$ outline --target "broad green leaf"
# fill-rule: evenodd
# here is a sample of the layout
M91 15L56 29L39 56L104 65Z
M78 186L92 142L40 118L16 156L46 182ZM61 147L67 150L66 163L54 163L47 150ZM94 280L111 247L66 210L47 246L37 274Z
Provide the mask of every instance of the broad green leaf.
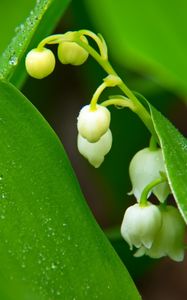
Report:
M83 0L91 19L97 30L102 33L109 45L110 52L113 56L113 59L117 60L120 64L130 67L145 73L152 74L162 83L172 89L180 93L187 93L187 61L186 59L187 45L186 33L187 23L186 13L187 9L187 2L182 0L177 1L161 0L153 1L145 0L141 1L137 0L130 1L130 0L123 1L103 0L104 1L94 0L87 1Z
M141 299L128 273L94 219L84 200L75 176L60 142L45 120L26 98L13 86L4 82L0 82L0 139L1 143L0 152L0 246L0 298L4 300L18 300L81 299L113 299L134 300Z
M49 34L54 28L57 22L67 6L70 0L41 0L36 2L36 4L30 12L27 18L20 24L15 29L16 33L8 46L5 50L0 57L0 78L9 80L13 75L16 71L16 73L11 81L19 87L25 78L24 61L22 58L26 51L32 47L36 47L38 42L45 36ZM32 43L30 43L32 39Z
M180 211L186 222L187 222L187 141L175 127L159 112L154 108L150 106L152 117L156 132L157 132L163 152L166 168L167 173L170 185L174 196Z

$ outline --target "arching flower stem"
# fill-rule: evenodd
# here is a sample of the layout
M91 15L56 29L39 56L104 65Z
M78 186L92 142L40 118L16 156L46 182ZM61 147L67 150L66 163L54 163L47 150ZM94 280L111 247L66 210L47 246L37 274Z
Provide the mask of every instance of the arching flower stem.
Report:
M147 200L149 192L156 186L162 183L167 181L167 179L164 175L163 173L162 176L156 179L147 185L144 189L141 195L140 202L139 201L141 207L142 206L146 206L147 204Z
M150 114L140 102L131 90L127 87L125 83L121 80L118 85L118 86L124 93L129 99L132 103L132 105L128 107L135 113L136 113L148 129L150 132L155 138L158 142L158 138L153 125ZM74 40L76 41L75 42L86 50L99 64L109 75L114 75L118 77L120 77L118 75L113 68L110 63L107 59L103 59L100 54L88 44L85 43L78 38Z

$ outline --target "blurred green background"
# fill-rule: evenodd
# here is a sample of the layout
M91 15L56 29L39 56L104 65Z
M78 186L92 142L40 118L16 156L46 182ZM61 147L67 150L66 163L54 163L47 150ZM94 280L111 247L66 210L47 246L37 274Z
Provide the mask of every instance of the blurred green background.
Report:
M105 74L91 57L88 62L81 67L63 66L58 61L54 73L47 78L39 81L29 77L22 88L23 92L45 117L57 133L64 145L80 183L83 192L98 222L110 238L113 245L135 280L145 299L165 299L187 299L187 288L185 287L184 272L187 262L177 264L165 259L156 262L148 258L134 259L125 242L120 238L119 227L125 210L127 206L134 203L135 199L127 194L131 189L128 171L129 162L135 153L148 145L150 136L148 132L138 118L126 109L119 110L111 108L112 119L111 128L113 135L113 145L103 164L99 169L95 169L83 158L79 155L76 145L77 130L76 125L76 119L81 107L89 102L94 91L101 82ZM186 17L187 5L186 1L148 1L106 0L100 1L88 0L72 1L57 27L54 33L62 33L67 31L85 28L103 34L109 47L109 56L111 63L130 88L144 95L150 102L167 116L183 133L187 133L186 119L187 71L187 61L186 57L187 49L187 21ZM10 24L2 38L0 48L1 52L13 35L16 26L24 20L35 1L28 0L26 6L23 0L12 2L12 15ZM111 89L103 94L101 99L105 100L108 95L118 93L116 89ZM4 0L0 3L0 11L6 10L7 4ZM4 24L6 16L0 18L0 27ZM18 14L14 13L19 10ZM51 48L56 51L55 47Z

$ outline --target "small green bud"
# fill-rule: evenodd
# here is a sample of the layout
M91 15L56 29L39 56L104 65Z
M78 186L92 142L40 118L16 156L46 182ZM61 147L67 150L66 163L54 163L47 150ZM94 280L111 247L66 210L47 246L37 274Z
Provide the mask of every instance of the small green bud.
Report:
M162 218L162 225L156 236L151 248L147 249L147 247L142 247L136 252L135 256L138 257L143 255L147 255L153 258L160 258L166 256L168 256L175 261L179 262L184 259L184 244L185 228L185 224L179 212L175 207L171 206L167 206L166 208L161 210Z
M88 141L79 134L78 137L78 142L77 140L78 148L79 152L90 162L90 164L97 168L101 165L104 160L104 156L110 151L112 144L112 134L109 128L108 130L97 142L93 143L88 142Z
M74 66L82 65L87 59L89 54L88 53L88 52L76 43L75 42L63 41L59 44L58 49L58 57L61 63L66 64L76 65ZM88 44L86 37L82 36L81 39L84 42Z
M55 65L55 59L54 55L52 51L46 48L39 49L35 48L36 49L33 49L27 54L25 62L26 69L29 75L35 78L40 79L41 79L47 76L53 72Z
M159 209L157 206L147 202L147 206L141 206L138 204L131 206L126 210L121 227L121 233L123 237L129 245L131 250L133 246L138 247L144 246L149 249L152 245L156 235L159 230L161 226L161 214Z
M151 150L148 148L144 148L135 154L130 163L129 170L130 177L132 184L132 191L136 198L137 198L138 202L144 189L148 184L160 177L160 172L164 172L165 174L165 167L162 154L161 149ZM152 191L159 200L160 202L164 202L164 201L170 193L170 189L168 183L164 182L155 187L154 187Z
M109 128L110 122L110 113L108 109L106 107L99 105L96 106L96 110L92 110L90 109L90 105L85 105L81 110L78 117L78 121L77 125L78 129L80 135L86 139L91 143L94 143L98 141L102 136L102 135L106 133Z
M104 81L107 85L108 86L113 87L122 83L122 82L121 78L116 75L113 75L112 74L108 75L105 79L104 77Z

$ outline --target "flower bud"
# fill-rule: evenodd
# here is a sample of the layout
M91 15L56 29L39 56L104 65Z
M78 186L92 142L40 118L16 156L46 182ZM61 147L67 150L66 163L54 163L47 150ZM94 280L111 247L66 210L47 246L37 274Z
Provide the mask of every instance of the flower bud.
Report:
M102 135L106 133L109 128L110 122L110 113L108 109L107 108L100 105L97 105L95 110L94 111L90 110L90 105L85 105L81 110L78 117L78 122L77 124L78 130L81 136L88 140L90 143L94 143L98 141L102 136Z
M147 206L141 206L138 204L131 206L126 210L121 227L121 233L123 237L129 245L131 250L133 246L138 247L144 246L149 249L151 247L156 235L159 230L161 226L161 214L159 209L157 206L147 202Z
M89 55L87 51L76 43L76 42L63 41L59 44L58 49L58 57L61 63L66 64L76 65L77 66L82 64L87 60L88 56ZM86 37L82 36L80 39L84 42L88 44Z
M162 154L161 149L151 150L148 148L144 148L135 154L130 163L129 170L130 177L132 184L132 191L139 202L142 192L147 185L153 181L160 177L160 172L165 172L165 168ZM164 201L170 193L170 189L168 184L169 183L165 182L154 187L152 191L159 200L160 202L164 202Z
M26 69L29 75L35 78L40 79L41 79L47 76L53 72L55 65L55 58L53 53L51 50L44 48L40 49L34 48L36 49L33 49L27 54L25 62Z
M112 134L109 128L108 130L97 142L93 143L88 142L87 139L83 138L79 133L78 138L78 149L79 151L90 163L92 165L96 168L97 168L101 165L104 160L104 156L110 151L112 144Z
M175 207L171 206L167 206L166 208L161 211L162 215L162 225L156 236L151 248L147 249L147 247L142 247L136 252L135 256L138 257L143 255L147 255L153 258L160 258L167 255L173 260L178 262L184 260L184 242L185 228L185 224L179 212Z

